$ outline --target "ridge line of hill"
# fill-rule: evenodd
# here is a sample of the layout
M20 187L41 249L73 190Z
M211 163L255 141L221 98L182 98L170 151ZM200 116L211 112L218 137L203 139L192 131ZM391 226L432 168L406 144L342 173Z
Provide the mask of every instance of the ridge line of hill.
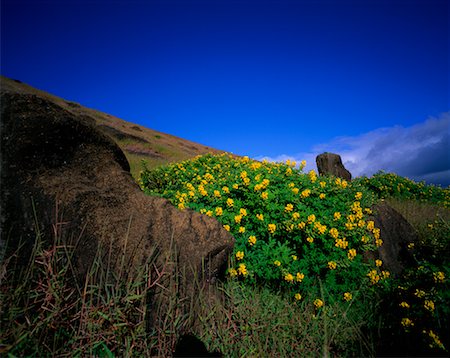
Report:
M73 114L79 116L86 116L92 118L95 122L99 130L111 137L123 151L129 162L132 174L136 179L141 169L141 161L145 160L149 168L154 167L172 162L182 161L196 156L208 153L218 154L225 152L166 133L151 129L135 123L127 121L101 111L83 106L79 103L64 99L33 87L18 80L11 79L4 76L0 76L0 87L1 93L10 92L27 95L34 95L45 99L63 108Z

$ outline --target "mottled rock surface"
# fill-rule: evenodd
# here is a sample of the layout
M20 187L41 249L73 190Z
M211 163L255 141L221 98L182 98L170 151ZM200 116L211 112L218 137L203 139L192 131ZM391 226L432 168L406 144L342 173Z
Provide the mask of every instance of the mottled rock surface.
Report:
M325 152L321 154L316 157L316 162L319 174L320 175L332 175L336 177L342 178L350 182L352 175L343 165L341 157L337 154Z
M145 195L131 177L127 160L120 148L106 135L99 131L91 117L77 116L52 102L34 95L1 92L1 233L3 240L8 237L8 255L23 243L22 257L25 264L33 246L37 228L51 238L50 228L57 223L66 233L63 237L71 244L76 245L74 258L75 268L82 277L89 269L99 248L109 255L112 270L116 270L124 261L128 272L133 272L149 259L149 255L158 250L161 266L165 257L172 256L176 261L178 269L186 273L184 291L194 293L193 275L206 282L211 281L227 263L227 257L234 245L234 239L217 220L189 210L180 211L164 199Z
M418 236L414 229L402 215L386 203L382 202L373 206L373 217L370 219L374 221L376 227L380 229L380 237L383 241L383 245L375 252L366 253L366 258L375 259L380 258L383 262L383 269L387 270L395 275L401 273L405 267L413 263L413 259L411 254L407 247L409 243L413 243L418 241Z

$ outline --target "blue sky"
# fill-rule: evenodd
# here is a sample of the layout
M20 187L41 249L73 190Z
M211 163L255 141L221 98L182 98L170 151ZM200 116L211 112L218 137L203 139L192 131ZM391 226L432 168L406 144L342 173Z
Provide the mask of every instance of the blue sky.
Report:
M354 175L371 174L381 169L419 180L450 185L449 46L449 6L447 0L196 0L2 0L1 25L1 73L62 97L142 125L220 149L255 158L286 159L307 159L312 169L315 155L325 150L340 153L346 165Z

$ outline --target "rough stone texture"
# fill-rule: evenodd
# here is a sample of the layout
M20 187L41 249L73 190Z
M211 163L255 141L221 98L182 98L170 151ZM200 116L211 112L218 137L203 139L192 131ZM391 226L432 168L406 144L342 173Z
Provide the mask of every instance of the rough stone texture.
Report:
M209 281L215 277L226 263L234 244L234 239L217 220L189 210L180 211L164 199L145 195L131 177L127 160L117 145L107 136L99 131L90 117L76 116L50 101L36 96L2 92L1 103L1 238L9 237L8 249L9 254L18 247L20 239L25 244L22 253L25 263L33 245L37 225L45 232L58 222L76 245L75 254L75 267L82 276L90 267L99 247L110 253L112 269L117 269L124 260L128 271L132 272L146 261L157 248L161 258L172 256L177 260L178 268L187 272L186 291L194 292L195 288L189 278L195 275L201 280Z
M350 172L345 168L342 162L341 157L337 154L326 152L321 154L316 157L316 162L319 174L320 175L331 175L342 178L350 182L352 176Z
M414 229L403 216L387 204L382 202L373 206L373 217L370 219L374 221L376 227L380 229L380 237L383 241L383 245L375 252L366 253L366 258L371 259L375 259L380 258L383 262L383 269L387 270L395 275L399 274L407 266L412 263L413 258L410 251L408 250L407 245L418 241L418 237Z

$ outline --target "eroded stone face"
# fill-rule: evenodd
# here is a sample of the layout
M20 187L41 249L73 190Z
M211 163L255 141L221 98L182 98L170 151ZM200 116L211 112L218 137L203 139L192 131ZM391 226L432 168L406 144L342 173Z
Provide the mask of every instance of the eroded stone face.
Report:
M326 153L319 154L316 158L316 162L319 174L320 175L332 175L336 177L342 178L350 182L352 175L343 165L341 157L337 154L331 153Z
M47 100L36 96L2 92L1 100L2 140L1 173L2 233L12 233L9 252L19 245L20 238L25 244L23 253L25 262L33 246L35 235L35 216L39 218L40 229L49 230L55 221L64 222L63 228L69 233L66 237L76 238L75 267L79 275L83 276L90 268L99 247L110 254L110 264L114 270L124 263L130 273L141 266L157 248L161 258L176 255L177 270L187 272L210 283L227 262L227 258L233 249L234 239L216 219L205 216L190 210L180 211L164 199L145 195L131 177L127 160L118 146L106 135L100 132L91 118L77 116ZM195 286L185 279L183 291L194 292Z

